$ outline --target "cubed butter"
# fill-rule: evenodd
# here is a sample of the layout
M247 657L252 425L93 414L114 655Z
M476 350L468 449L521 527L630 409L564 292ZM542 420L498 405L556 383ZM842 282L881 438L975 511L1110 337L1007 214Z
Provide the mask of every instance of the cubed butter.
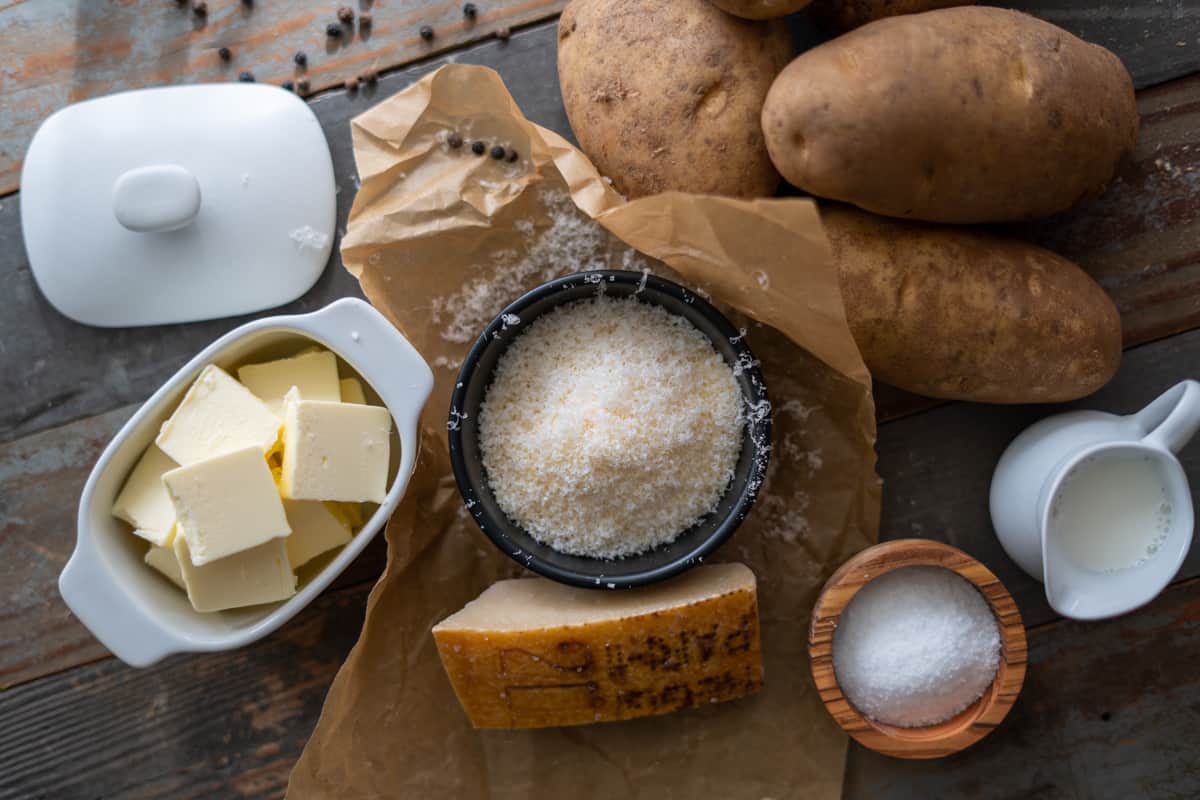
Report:
M336 358L332 352L325 350L316 350L285 359L243 366L238 371L238 379L279 417L283 416L284 395L293 387L297 387L303 399L339 401L341 397Z
M252 446L257 447L261 454L269 451L278 439L280 420L259 398L218 367L209 364L199 375L176 410L162 426L155 443L169 456L182 466Z
M175 511L162 481L162 474L175 468L179 465L152 443L135 466L114 503L112 510L113 515L131 524L135 534L158 546L166 546L175 521Z
M324 552L341 546L350 541L352 534L350 528L321 501L285 500L284 507L292 532L286 539L288 558L294 570Z
M182 537L187 539L192 563L200 566L258 546L271 539L288 535L290 530L280 497L263 453L256 445L175 469L164 474L163 479L174 506Z
M366 404L365 397L361 383L355 378L347 378L340 381L340 398L342 402L347 403Z
M386 408L366 405L293 399L286 404L281 490L284 497L291 499L382 502L385 498L389 455L390 415Z
M145 563L163 575L180 588L186 590L182 570L172 542L165 546L152 546L145 555L144 559Z
M285 539L277 538L255 547L204 565L196 565L191 558L186 534L175 538L174 548L189 599L194 609L201 612L218 611L283 600L295 595L296 579L288 560Z

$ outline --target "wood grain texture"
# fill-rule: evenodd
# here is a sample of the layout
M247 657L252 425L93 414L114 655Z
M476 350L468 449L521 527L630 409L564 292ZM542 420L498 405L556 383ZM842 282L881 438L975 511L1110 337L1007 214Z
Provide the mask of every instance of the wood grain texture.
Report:
M1179 381L1195 375L1195 365L1200 362L1200 331L1193 331L1129 350L1113 382L1093 396L1075 403L1058 406L990 406L970 404L950 404L879 427L877 470L884 481L880 540L913 537L929 538L953 544L974 556L997 575L1013 595L1028 626L1040 625L1058 618L1046 603L1042 585L1023 573L1005 554L993 532L987 504L992 473L1004 449L1025 427L1046 416L1068 409L1087 408L1125 414L1138 410ZM1200 442L1193 442L1178 455L1192 482L1193 501L1200 504ZM1200 546L1193 546L1177 577L1181 579L1200 575Z
M57 590L57 578L75 545L78 499L91 468L108 442L137 408L128 406L0 446L0 643L0 690L109 656L107 651L70 613ZM373 581L381 574L387 550L381 535L376 537L327 590Z
M1151 605L1125 617L1098 623L1056 623L1029 632L1029 670L1023 692L1006 721L988 738L963 753L936 761L894 760L851 745L843 795L848 800L909 800L913 798L970 798L974 800L1127 800L1181 800L1200 797L1200 765L1196 757L1200 731L1200 675L1195 666L1200 646L1200 580L1172 586Z
M70 103L123 90L160 85L236 80L246 70L259 81L278 84L287 79L308 78L312 92L338 85L368 69L384 70L435 55L477 40L492 37L499 28L524 25L557 14L566 0L477 0L479 14L473 22L463 15L459 0L363 0L341 3L336 0L263 0L248 5L240 0L209 0L207 16L193 15L188 1L150 0L99 3L94 0L42 0L0 4L0 33L5 43L5 67L0 73L0 194L16 190L21 161L36 127L52 112ZM373 23L368 29L356 23L341 27L345 34L335 39L325 35L326 25L338 22L335 13L340 4L371 12ZM299 69L292 58L301 49L309 56L307 69ZM422 25L432 26L436 36L427 43L418 34ZM234 57L227 63L217 56L220 47L229 47Z
M0 774L0 798L7 800L67 800L71 798L277 798L283 795L288 773L314 726L330 682L357 637L364 613L367 587L361 586L323 595L277 633L243 649L225 653L175 656L142 671L129 668L112 658L0 693L0 751L5 755Z
M827 710L839 725L858 743L884 755L905 759L935 759L951 755L973 745L991 733L1005 718L1021 691L1026 670L1027 654L1026 633L1016 603L994 574L975 559L953 546L925 539L899 539L875 545L850 558L828 579L814 606L808 633L811 674ZM833 663L833 644L840 617L857 592L874 579L895 570L912 566L934 566L952 570L973 584L986 599L994 615L1000 632L1001 654L994 683L976 702L947 721L918 728L903 728L868 719L846 699L837 681Z
M289 305L254 315L180 325L122 329L100 329L79 324L54 311L37 288L30 271L19 227L19 195L0 199L0 295L6 302L0 325L0 438L3 442L144 399L190 357L220 335L255 317L317 310L340 296L362 296L356 280L341 265L336 239L330 263L312 290ZM487 42L453 54L453 60L490 66L499 71L519 104L533 120L562 134L570 134L557 89L553 22L518 32L507 42ZM343 231L358 182L351 150L349 119L448 61L437 59L419 66L387 75L375 88L349 95L344 90L320 96L311 102L330 145L337 184L337 231Z

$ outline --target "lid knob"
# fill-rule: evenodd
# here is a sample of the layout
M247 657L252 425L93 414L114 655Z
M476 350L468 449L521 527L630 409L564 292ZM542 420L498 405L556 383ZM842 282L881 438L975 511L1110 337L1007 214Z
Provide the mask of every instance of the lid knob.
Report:
M196 216L200 208L201 196L198 181L190 171L178 165L162 164L131 169L119 176L113 186L113 210L118 221L127 229L137 232L158 232L174 230L188 225Z

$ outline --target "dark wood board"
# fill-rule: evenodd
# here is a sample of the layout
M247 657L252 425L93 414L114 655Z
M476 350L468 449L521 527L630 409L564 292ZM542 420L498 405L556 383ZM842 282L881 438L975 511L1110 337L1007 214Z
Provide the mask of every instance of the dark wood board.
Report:
M359 634L368 588L361 586L323 595L273 636L240 650L214 654L175 656L142 671L130 668L111 658L0 693L0 800L56 800L128 797L185 800L189 798L277 798L283 795L288 774L316 722L330 682Z
M852 744L849 755L843 796L849 800L970 798L974 800L1189 800L1200 796L1200 678L1195 659L1200 649L1200 580L1172 587L1147 608L1125 617L1101 623L1058 623L1032 631L1029 637L1029 666L1024 689L1007 719L990 736L961 754L933 761L906 761L884 757Z
M131 416L135 408L128 406L0 446L0 643L0 690L108 656L108 652L70 613L58 592L57 578L75 545L78 499L93 464L120 426ZM382 535L376 537L334 582L332 588L372 582L380 575L387 553Z

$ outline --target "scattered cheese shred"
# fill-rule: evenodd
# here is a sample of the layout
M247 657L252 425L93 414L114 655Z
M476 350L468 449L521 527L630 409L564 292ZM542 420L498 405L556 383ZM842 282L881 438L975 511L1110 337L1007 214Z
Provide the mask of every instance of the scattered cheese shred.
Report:
M731 368L703 334L682 317L635 299L614 299L601 296L559 308L532 322L502 355L480 411L480 447L490 486L503 511L538 540L561 552L601 559L635 555L670 541L715 509L734 473L741 447L744 420L741 394Z

